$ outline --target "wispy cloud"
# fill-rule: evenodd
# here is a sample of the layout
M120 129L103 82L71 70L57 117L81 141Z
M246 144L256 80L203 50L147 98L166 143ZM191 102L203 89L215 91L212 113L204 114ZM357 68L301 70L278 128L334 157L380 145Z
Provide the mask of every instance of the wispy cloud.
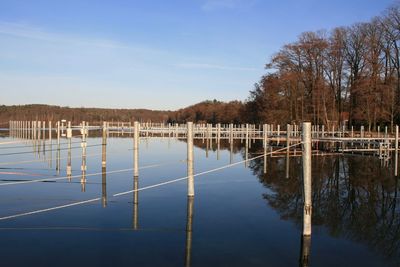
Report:
M211 11L221 9L230 9L241 8L251 6L253 6L256 0L206 0L202 6L202 9L206 11Z
M82 45L110 48L122 48L127 46L117 42L109 40L93 39L86 39L76 36L72 36L46 31L40 28L25 24L17 23L4 22L0 22L0 34L23 38L32 39L50 42L61 43L69 44Z
M141 52L164 52L159 50L151 48L141 45L134 44L134 45L108 39L96 38L86 38L81 36L71 35L63 33L52 32L39 27L26 24L22 23L8 22L0 21L0 36L4 35L27 39L43 41L58 44L67 45L84 46L89 47L117 49L126 49L135 50Z
M231 66L214 64L204 63L181 63L173 65L180 68L189 69L209 69L214 70L233 71L257 71L260 69L249 67L243 67Z

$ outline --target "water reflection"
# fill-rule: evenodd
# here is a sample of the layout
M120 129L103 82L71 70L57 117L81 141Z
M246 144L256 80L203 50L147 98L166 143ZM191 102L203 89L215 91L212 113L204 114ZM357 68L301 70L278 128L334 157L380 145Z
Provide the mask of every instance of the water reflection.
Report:
M396 266L400 266L400 204L398 179L392 175L392 170L382 166L378 158L370 156L346 155L312 156L312 194L313 212L312 216L313 226L324 226L330 236L337 237L365 244L386 258ZM300 156L287 151L285 153L268 158L269 163L265 174L263 157L249 162L249 167L262 184L269 189L263 196L270 206L277 211L282 219L294 221L300 233L303 225L303 194L302 165ZM311 254L311 237L301 237L299 266L309 266ZM238 142L229 143L221 142L221 149L228 149L237 153L241 153L243 158L246 159L246 148ZM257 156L263 151L262 143L257 141L249 151L249 158ZM195 141L196 146L205 149L204 145Z
M363 156L327 156L323 157L313 157L312 174L313 180L312 191L313 212L312 217L314 226L322 225L326 227L330 235L364 243L388 258L396 261L396 264L400 264L400 220L398 190L398 180L394 178L386 168L381 167L378 158ZM294 221L301 229L303 214L302 179L301 174L301 158L293 157L289 168L292 175L289 179L282 179L285 168L283 158L272 158L273 163L269 164L267 174L263 174L263 160L251 161L250 167L264 186L271 190L263 196L270 206L277 210L282 218ZM309 246L310 240L303 240L301 248L303 257L301 261L304 266L308 266Z
M104 165L102 168L102 206L105 207L107 206L107 189L106 172L106 168Z
M192 243L192 236L193 228L192 230L193 222L193 213L194 197L190 196L188 196L187 201L187 216L186 233L186 237L185 256L185 266L187 267L191 266L191 261Z
M304 267L310 266L309 262L310 262L311 244L311 236L306 236L302 235L301 238L300 251L300 255L299 266Z
M139 178L138 176L134 176L133 189L133 228L134 230L138 230L139 229L138 220L138 214L139 194L138 190L139 188Z

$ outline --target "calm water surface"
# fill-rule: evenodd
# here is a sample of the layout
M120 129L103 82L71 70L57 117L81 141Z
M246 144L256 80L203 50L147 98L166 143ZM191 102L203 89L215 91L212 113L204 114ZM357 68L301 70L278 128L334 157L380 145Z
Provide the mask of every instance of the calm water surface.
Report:
M182 181L137 192L138 204L134 204L134 193L118 196L113 194L132 190L134 186L133 171L101 174L101 138L88 138L87 174L100 173L87 178L83 193L81 181L81 149L78 138L74 138L71 151L72 173L76 178L21 184L9 184L13 181L65 177L68 153L66 140L62 140L60 155L60 172L55 171L57 151L34 153L32 144L25 142L0 145L0 218L0 252L3 266L59 266L292 266L307 265L302 259L302 202L301 157L290 158L290 178L286 178L286 157L268 158L268 171L264 176L262 158L249 163L247 167L243 164L195 178L195 196L193 200L187 198L187 182ZM400 266L400 205L398 180L393 177L391 168L383 168L375 157L337 156L313 157L313 229L308 264L312 266ZM173 140L151 139L140 142L140 175L138 179L139 188L186 176L186 142ZM107 172L133 168L132 138L109 138L107 148ZM217 160L216 149L206 152L205 145L200 140L195 142L195 173L229 164L231 156L223 143ZM96 198L101 199L89 203L8 219L3 217L46 209ZM233 162L244 160L240 140L235 146ZM249 157L258 155L255 143ZM17 140L3 137L1 143ZM57 149L54 139L51 149ZM50 149L48 142L45 148Z

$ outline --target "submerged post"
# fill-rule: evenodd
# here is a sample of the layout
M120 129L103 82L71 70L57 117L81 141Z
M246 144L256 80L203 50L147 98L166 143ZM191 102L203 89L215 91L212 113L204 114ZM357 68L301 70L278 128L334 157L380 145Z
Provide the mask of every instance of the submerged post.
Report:
M190 197L194 196L194 185L193 166L193 123L188 121L187 126L187 164L188 184L188 196Z
M302 157L303 163L303 193L304 199L303 222L303 236L311 236L311 225L312 203L312 194L311 165L311 122L304 122L302 126L302 139L303 153Z
M140 126L139 122L135 121L134 124L134 176L139 176L138 158L139 156L139 134L140 134L139 130Z

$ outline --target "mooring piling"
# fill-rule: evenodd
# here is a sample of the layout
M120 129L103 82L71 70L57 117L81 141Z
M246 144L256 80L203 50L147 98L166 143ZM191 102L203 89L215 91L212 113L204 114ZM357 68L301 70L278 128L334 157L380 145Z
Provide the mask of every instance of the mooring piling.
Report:
M133 146L134 154L134 176L139 176L139 143L140 135L139 137L140 131L140 123L137 121L135 121L134 124L134 148Z
M193 197L194 195L194 184L193 155L193 123L188 121L187 126L187 166L188 186L188 197Z
M400 126L396 125L395 134L395 145L394 143L395 147L395 176L398 176L398 154L399 138L399 127Z
M311 169L311 122L304 122L302 125L302 143L303 151L302 155L303 165L303 195L304 200L303 219L303 235L307 236L311 236L311 227L312 205L312 181L311 174L312 176Z
M103 122L102 133L102 167L105 167L106 165L106 154L107 136L107 122Z

